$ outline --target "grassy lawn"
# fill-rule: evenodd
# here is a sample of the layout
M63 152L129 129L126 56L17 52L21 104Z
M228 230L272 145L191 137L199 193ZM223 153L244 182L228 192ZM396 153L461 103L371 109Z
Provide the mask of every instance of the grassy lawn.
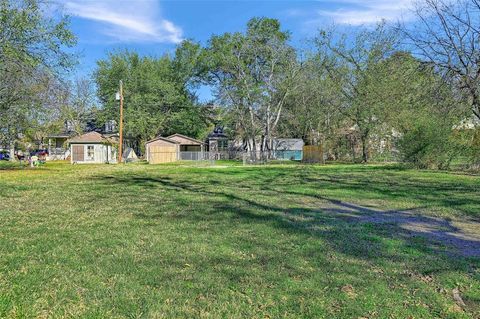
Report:
M145 318L177 318L181 317L234 318L480 318L480 241L476 241L480 233L480 177L466 174L408 170L393 166L328 165L324 166L293 165L250 167L223 165L216 167L188 167L184 165L149 165L143 164L86 166L63 163L50 163L37 169L25 169L10 166L0 171L0 317ZM455 300L452 290L457 290L464 303Z

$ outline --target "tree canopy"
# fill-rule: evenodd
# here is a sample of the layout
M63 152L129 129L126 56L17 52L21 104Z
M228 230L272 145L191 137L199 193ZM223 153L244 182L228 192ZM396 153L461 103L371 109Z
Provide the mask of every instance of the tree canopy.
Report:
M47 7L47 3L39 0L0 0L0 119L0 137L4 143L10 144L13 152L13 146L20 134L24 134L34 124L42 121L42 115L48 112L56 97L58 78L59 73L72 67L75 61L74 56L65 49L74 46L76 39L74 35L68 28L69 18L63 15L56 19L48 17L44 11Z
M99 61L92 77L66 77L64 72L73 66L76 58L67 49L75 45L75 36L69 29L69 18L63 14L47 15L45 11L51 3L40 0L0 0L0 114L3 120L0 124L0 137L3 143L14 145L21 135L36 140L48 130L58 129L64 120L76 123L75 131L80 134L85 128L86 119L93 117L98 125L119 118L119 103L115 98L121 79L124 85L125 135L140 147L154 136L179 133L203 139L216 124L224 126L237 150L272 152L274 138L301 138L309 144L322 144L328 159L368 162L374 160L403 160L420 167L446 168L458 156L467 156L472 163L479 163L478 126L466 124L472 115L480 121L479 20L480 7L477 0L424 0L417 3L415 21L406 26L389 24L382 20L374 27L357 27L344 32L335 27L319 30L308 42L310 46L301 50L292 45L290 31L283 29L279 20L265 17L250 19L242 31L212 35L204 46L190 39L179 43L174 53L161 56L143 56L134 51L115 51ZM200 103L196 95L199 86L212 87L214 101Z
M280 24L276 19L260 18L252 18L247 25L246 33L226 33L220 36L212 36L205 50L205 58L209 76L210 84L215 86L218 98L224 106L228 107L242 133L242 138L247 149L255 150L259 144L261 150L267 150L271 148L271 140L281 118L285 101L288 96L295 88L295 79L298 74L299 66L294 49L288 44L289 32L281 30Z
M178 49L178 54L174 59L166 55L159 58L151 57L140 57L136 52L121 52L109 54L108 59L98 61L98 67L94 75L98 90L98 96L103 107L103 111L100 116L103 122L114 119L118 120L119 102L114 98L119 89L119 80L123 81L125 113L124 117L125 131L126 135L138 140L141 144L160 134L166 135L176 133L180 133L195 137L200 136L209 124L204 109L197 104L195 96L188 89L192 72L187 63L179 62L184 59L189 53ZM182 64L182 68L175 67ZM185 46L186 50L191 49Z

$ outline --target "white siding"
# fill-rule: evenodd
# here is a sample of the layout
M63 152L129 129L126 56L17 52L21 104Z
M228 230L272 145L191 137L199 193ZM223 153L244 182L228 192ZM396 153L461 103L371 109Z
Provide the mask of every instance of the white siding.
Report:
M99 144L84 144L84 161L78 161L75 163L82 164L94 164L113 163L117 163L117 153L115 148L109 145ZM93 157L89 157L88 149L93 147Z

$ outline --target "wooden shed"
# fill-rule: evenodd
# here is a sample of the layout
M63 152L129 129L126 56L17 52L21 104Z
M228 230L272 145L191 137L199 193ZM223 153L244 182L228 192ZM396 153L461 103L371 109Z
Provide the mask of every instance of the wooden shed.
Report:
M167 138L159 136L151 140L147 141L145 145L146 157L145 157L150 164L155 164L171 162L178 160L179 153L180 149L180 142Z

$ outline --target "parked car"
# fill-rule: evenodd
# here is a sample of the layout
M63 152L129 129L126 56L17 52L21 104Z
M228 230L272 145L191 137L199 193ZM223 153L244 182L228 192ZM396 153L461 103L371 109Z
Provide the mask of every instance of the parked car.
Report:
M10 160L10 156L8 151L0 151L0 160Z

